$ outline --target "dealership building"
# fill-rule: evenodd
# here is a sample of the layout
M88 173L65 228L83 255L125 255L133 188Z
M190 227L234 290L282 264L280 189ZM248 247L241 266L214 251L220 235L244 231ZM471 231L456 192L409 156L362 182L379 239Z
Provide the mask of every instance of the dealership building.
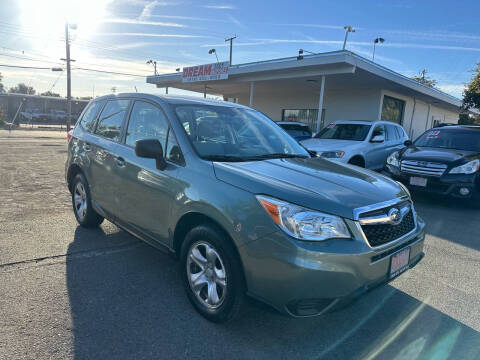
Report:
M387 120L401 124L413 139L429 128L442 123L457 123L462 101L435 88L429 87L373 62L350 51L337 51L306 56L291 57L227 66L215 76L207 76L207 69L201 66L185 68L180 72L151 76L147 77L147 83L155 84L159 88L174 88L221 96L226 100L250 106L266 114L275 121L296 121L307 123L313 131L317 131L333 121L340 120ZM217 66L223 63L207 65Z

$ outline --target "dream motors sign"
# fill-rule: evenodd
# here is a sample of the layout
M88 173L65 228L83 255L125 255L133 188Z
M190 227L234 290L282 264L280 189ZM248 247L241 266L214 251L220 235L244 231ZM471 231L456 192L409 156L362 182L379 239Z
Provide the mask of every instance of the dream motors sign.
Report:
M214 63L183 68L183 72L182 81L184 83L193 82L197 82L228 79L229 61L224 62Z

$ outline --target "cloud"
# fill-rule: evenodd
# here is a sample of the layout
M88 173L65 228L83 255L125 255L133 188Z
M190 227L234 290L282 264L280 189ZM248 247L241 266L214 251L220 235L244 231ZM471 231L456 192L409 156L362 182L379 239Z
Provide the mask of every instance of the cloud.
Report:
M230 10L236 9L235 6L226 4L213 4L209 5L204 5L201 7L212 9Z
M246 26L236 18L231 15L229 15L227 16L230 22L242 28L246 28Z
M101 20L105 23L117 23L126 24L147 25L157 26L168 27L172 27L183 28L187 27L186 25L175 23L166 22L150 21L136 19L124 18L107 18L103 20Z
M447 93L448 93L461 96L465 87L465 85L464 84L460 84L456 83L458 84L438 84L437 87L441 90Z
M171 15L167 15L153 14L149 17L152 18L161 18L170 19L185 20L200 21L211 22L230 23L230 21L225 19L211 18L195 17L189 16Z
M158 1L153 1L145 5L142 11L142 12L138 18L138 20L143 20L150 17L152 12L154 9L159 3Z
M277 26L294 27L294 26L301 27L305 27L320 28L325 29L340 30L344 31L344 26L337 25L321 24L298 23L297 23L270 23L269 25ZM355 27L356 30L361 29L356 27Z
M133 32L122 32L120 33L98 33L94 35L99 36L121 36L144 37L152 37L173 38L209 38L210 36L197 35L189 34L171 34L155 33Z
M286 44L290 43L307 44L337 45L342 45L344 41L334 40L301 39L286 39L264 38L258 38L254 39L249 39L252 41L244 42L237 42L234 46L256 46L270 44ZM385 42L381 47L401 48L424 49L428 49L452 51L480 52L480 47L455 46L426 44L408 43L399 43ZM372 47L372 43L370 42L348 41L347 46L348 47L352 45L357 46L363 46ZM220 43L218 44L208 44L200 45L203 47L217 47L228 46L225 44Z

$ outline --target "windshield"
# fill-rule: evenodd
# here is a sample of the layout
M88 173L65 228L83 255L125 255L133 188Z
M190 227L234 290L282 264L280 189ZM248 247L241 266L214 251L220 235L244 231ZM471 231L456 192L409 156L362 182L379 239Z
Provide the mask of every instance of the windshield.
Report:
M270 119L258 112L250 109L245 109L222 106L206 105L179 105L174 108L177 115L199 156L206 160L219 161L245 161L275 158L300 157L309 157L307 151Z
M414 142L415 146L422 147L443 148L461 150L467 151L480 152L480 130L457 129L436 129L427 131Z
M363 141L367 136L369 132L371 126L363 124L330 124L321 131L314 137L320 139L331 139L344 140Z
M311 137L312 135L310 129L306 126L291 124L281 124L280 126L292 136L295 137L301 137L299 136L307 137Z

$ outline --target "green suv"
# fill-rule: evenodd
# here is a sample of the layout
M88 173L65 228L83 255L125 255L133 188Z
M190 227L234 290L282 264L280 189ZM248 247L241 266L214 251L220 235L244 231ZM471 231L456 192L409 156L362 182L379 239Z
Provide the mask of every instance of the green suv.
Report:
M373 287L384 284L418 263L423 256L424 223L416 214L408 192L401 184L368 170L312 156L277 124L258 111L232 103L181 97L162 97L137 93L105 96L92 100L82 113L69 141L66 168L66 180L71 193L74 213L79 224L85 227L98 227L105 218L137 237L158 248L167 250L179 259L182 277L189 300L202 315L212 321L225 321L237 314L247 295L269 304L281 312L298 317L317 315L342 306Z

